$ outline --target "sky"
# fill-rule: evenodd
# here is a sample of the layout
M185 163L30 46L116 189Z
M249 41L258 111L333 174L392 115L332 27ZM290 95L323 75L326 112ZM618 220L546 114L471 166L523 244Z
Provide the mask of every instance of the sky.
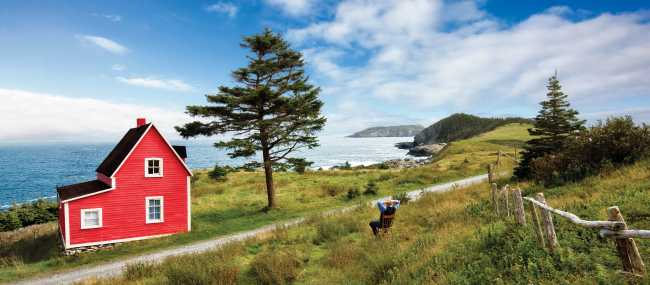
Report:
M322 135L346 135L367 127L403 124L428 125L455 112L463 112L484 116L534 116L544 98L547 78L556 72L571 103L585 119L592 121L614 115L629 114L641 123L650 121L650 1L498 1L494 0L458 1L421 0L329 1L301 0L219 1L1 1L0 13L0 143L87 142L114 142L142 116L153 122L171 139L178 138L172 127L193 120L184 113L185 106L205 103L205 94L213 94L221 85L232 86L231 71L246 64L246 51L239 47L242 37L270 28L284 36L305 58L311 82L322 88L323 113L329 120Z

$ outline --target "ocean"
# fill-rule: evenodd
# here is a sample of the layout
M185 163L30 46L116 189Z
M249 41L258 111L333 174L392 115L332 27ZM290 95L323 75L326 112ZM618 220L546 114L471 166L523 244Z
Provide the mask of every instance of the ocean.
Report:
M71 184L95 179L95 169L116 144L31 144L29 145L0 145L0 207L5 208L14 203L22 203L41 198L56 198L56 186ZM314 149L297 152L293 157L304 157L314 162L313 168L326 168L348 162L353 165L366 165L392 159L406 158L406 151L394 147L395 142L412 141L411 137L369 138L349 138L338 136L320 137L320 147ZM216 163L223 165L239 166L247 161L243 159L232 159L227 156L227 152L214 148L210 141L171 141L172 144L186 145L188 153L187 164L191 169L212 167ZM259 157L253 160L261 161Z

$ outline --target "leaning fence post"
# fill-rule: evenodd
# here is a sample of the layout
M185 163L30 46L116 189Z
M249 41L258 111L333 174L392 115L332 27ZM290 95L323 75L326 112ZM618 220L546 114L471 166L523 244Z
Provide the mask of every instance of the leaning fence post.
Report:
M519 186L512 191L514 210L515 219L517 223L521 225L525 225L526 223L525 219L525 215L522 195Z
M556 249L559 245L553 223L552 216L551 212L545 209L541 209L541 219L544 229L544 233L545 235L547 248L552 252ZM543 193L537 193L535 197L536 200L546 205L547 204Z
M497 155L496 166L499 167L500 165L501 152L500 149L497 153Z
M629 272L634 274L645 275L645 267L635 242L632 238L620 238L615 240L615 242L618 253L623 265L624 271ZM624 223L623 230L629 229L628 228L618 207L614 206L607 209L608 216L608 220L613 221L619 221Z
M499 210L497 196L498 187L496 183L491 183L491 199L492 205L494 210L497 215L499 214Z
M536 235L538 242L542 248L545 248L545 242L539 216L538 210L534 203L530 202L529 201L530 208L529 206L531 218L533 225L532 225Z

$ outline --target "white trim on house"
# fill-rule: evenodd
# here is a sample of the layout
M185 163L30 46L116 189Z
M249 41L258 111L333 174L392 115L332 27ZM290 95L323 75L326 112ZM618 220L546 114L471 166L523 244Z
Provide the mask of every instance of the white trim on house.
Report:
M165 222L164 221L164 197L162 196L147 196L149 197L145 197L145 204L146 220L146 224L161 223ZM160 202L160 219L150 219L149 212L149 202L152 200L159 200Z
M189 175L187 178L187 224L188 232L191 231L191 214L192 216L191 207L191 202L192 204L191 197L191 179Z
M69 217L70 219L69 210L69 205L68 203L64 203L64 219L65 235L64 244L65 242L65 246L67 249L70 245L70 224Z
M157 130L161 137L172 151L187 171L189 174L189 176L193 176L192 172L186 164L185 162L176 151L163 134L152 124L153 127Z
M91 246L105 244L134 241L161 237L172 235L174 233L169 233L171 234L164 234L147 236L139 237L128 238L112 240L102 241L96 242L92 242L77 244L67 244L65 248L66 249L81 247L87 246Z
M144 159L144 176L149 178L150 177L163 177L163 158L153 157L149 157ZM158 161L159 163L158 167L159 169L159 173L155 173L151 174L148 171L149 165L149 161Z
M81 229L92 229L99 228L103 227L103 217L102 208L93 208L89 209L82 209L80 210L81 224ZM97 212L98 221L98 225L87 225L85 222L85 214L89 212Z

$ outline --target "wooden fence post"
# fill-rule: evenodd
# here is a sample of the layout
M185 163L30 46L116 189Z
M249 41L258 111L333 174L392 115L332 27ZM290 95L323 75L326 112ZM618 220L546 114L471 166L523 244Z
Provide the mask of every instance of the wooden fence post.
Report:
M489 164L488 167L488 181L490 184L494 183L494 166L493 164Z
M499 150L497 154L496 166L499 167L500 165L501 151Z
M634 274L645 275L645 266L637 248L635 241L631 238L620 238L615 240L615 242L618 253L623 265L624 271ZM607 209L608 216L608 220L613 221L619 221L624 223L623 231L628 229L628 228L620 211L616 205Z
M549 211L544 209L540 209L541 211L541 219L544 230L546 241L547 248L552 252L556 249L559 245L553 223L552 217L552 213ZM541 203L547 204L543 193L536 193L535 199Z
M509 195L508 194L509 185L505 185L502 189L500 193L501 198L503 205L502 210L503 208L503 215L507 216L506 217L510 216L510 210L508 198Z
M498 187L496 183L492 183L491 186L491 199L493 208L496 214L499 215L498 197L497 196Z
M542 228L540 223L540 219L537 207L531 202L529 202L530 208L529 206L533 229L537 238L538 242L542 248L545 248L545 242L543 233Z
M514 158L515 162L519 161L517 159L517 148L515 145L514 150Z
M526 223L525 219L525 215L522 195L519 186L512 191L514 210L515 219L517 223L521 225L525 225Z

